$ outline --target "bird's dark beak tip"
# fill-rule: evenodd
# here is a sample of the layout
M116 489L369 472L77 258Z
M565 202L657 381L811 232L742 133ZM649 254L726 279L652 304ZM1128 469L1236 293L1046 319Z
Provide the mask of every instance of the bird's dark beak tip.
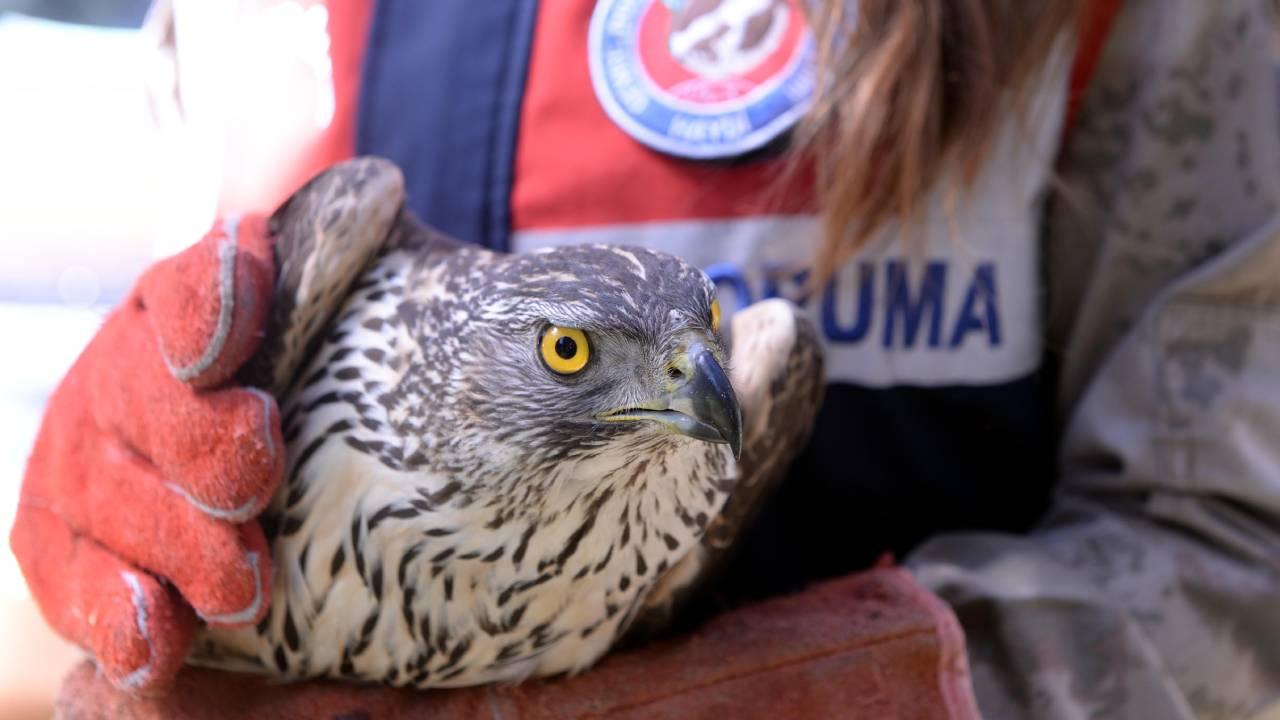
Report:
M721 441L729 445L736 459L741 457L743 434L743 425L741 409L729 379L722 366L710 350L704 347L691 349L691 358L694 372L683 392L692 402L692 408L697 419L715 429Z

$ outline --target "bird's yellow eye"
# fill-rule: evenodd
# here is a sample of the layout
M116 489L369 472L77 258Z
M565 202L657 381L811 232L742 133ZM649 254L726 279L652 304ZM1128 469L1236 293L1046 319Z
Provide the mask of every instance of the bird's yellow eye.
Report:
M710 308L711 328L714 332L719 332L721 320L721 308L718 299L712 301Z
M586 366L590 357L590 346L585 333L581 329L567 328L551 325L545 330L540 341L540 349L543 360L553 372L563 375L571 375L582 371Z

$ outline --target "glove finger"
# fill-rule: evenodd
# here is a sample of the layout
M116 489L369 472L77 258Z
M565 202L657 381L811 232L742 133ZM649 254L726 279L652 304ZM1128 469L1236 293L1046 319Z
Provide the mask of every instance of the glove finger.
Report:
M231 522L244 522L258 515L271 500L284 470L285 454L279 411L275 399L263 391L251 388L239 388L205 393L192 397L189 407L178 403L166 405L160 419L183 424L174 426L198 431L200 444L175 444L156 447L152 459L173 488L206 515Z
M140 300L158 340L166 369L175 379L201 389L224 383L256 351L268 316L275 271L266 219L258 215L220 221L202 240L186 250L154 265L141 279L138 286Z
M214 624L235 626L256 622L265 614L269 603L270 554L260 528L255 521L241 526L213 519L182 499L152 466L115 439L103 434L96 439L99 464L91 469L79 503L63 512L70 524L117 553L121 558L172 582L203 620Z
M160 358L156 340L137 307L125 306L112 315L89 347L94 362L88 363L81 391L91 393L96 426L119 437L157 467L172 488L209 516L240 523L258 514L269 501L283 473L285 456L278 409L274 399L260 390L245 388L198 392L171 377Z
M168 685L182 664L197 625L193 613L175 595L150 576L130 566L88 538L75 534L61 519L49 511L27 504L20 504L10 538L12 548L30 588L47 621L63 636L91 652L105 675L117 686L130 691L158 689Z

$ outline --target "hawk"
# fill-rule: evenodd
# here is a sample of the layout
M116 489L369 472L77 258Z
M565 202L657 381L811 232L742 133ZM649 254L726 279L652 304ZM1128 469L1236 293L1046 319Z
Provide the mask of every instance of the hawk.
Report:
M255 628L204 630L191 659L194 663L296 678L333 677L420 687L454 687L581 671L621 639L659 631L707 583L807 435L822 395L822 356L815 332L794 306L775 300L736 315L732 374L713 284L703 272L669 255L631 247L579 246L523 255L502 254L457 242L422 226L403 207L403 182L397 167L382 159L360 158L324 171L271 217L280 275L269 333L241 379L269 389L280 400L288 458L286 477L263 519L275 562L270 613Z

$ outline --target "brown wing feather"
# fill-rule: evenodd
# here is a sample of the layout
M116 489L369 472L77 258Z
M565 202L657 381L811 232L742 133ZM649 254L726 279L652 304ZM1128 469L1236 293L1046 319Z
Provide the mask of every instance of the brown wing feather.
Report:
M394 164L381 158L365 157L346 161L323 171L291 196L270 218L270 230L276 238L274 248L277 265L277 279L271 316L261 348L240 375L243 382L267 389L279 398L289 387L320 336L349 294L354 283L383 248L399 216L405 194L402 173Z

